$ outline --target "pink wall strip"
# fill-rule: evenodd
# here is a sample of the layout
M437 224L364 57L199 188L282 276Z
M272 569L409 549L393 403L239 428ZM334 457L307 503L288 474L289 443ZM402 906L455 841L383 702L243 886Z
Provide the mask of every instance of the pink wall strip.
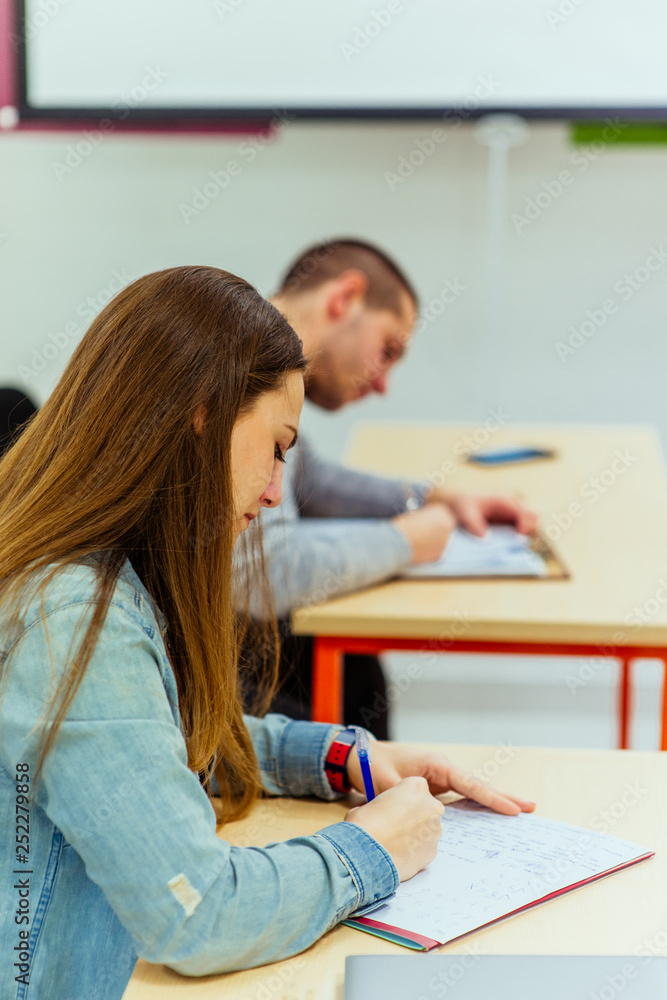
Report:
M17 78L16 73L16 53L11 41L11 36L15 33L14 24L14 5L13 0L0 0L0 107L17 104L18 98L16 91Z

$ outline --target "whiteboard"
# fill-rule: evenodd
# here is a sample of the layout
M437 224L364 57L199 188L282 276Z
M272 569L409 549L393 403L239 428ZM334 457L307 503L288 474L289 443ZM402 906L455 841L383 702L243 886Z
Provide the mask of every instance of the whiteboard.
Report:
M139 117L157 113L250 114L292 110L300 114L371 115L439 114L453 109L478 114L502 108L535 115L603 111L643 113L646 118L667 116L667 61L663 47L667 31L667 7L662 0L464 0L138 0L25 0L23 110L32 113L101 111L127 105Z

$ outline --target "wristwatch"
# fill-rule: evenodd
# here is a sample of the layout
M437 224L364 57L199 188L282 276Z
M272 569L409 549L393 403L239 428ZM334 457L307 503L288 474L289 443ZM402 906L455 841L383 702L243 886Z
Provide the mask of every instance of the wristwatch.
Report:
M420 485L407 482L403 485L405 500L405 510L410 511L418 509L424 505L426 496L431 488L429 484Z
M336 791L346 793L350 791L352 787L348 776L347 763L350 752L356 741L356 729L362 729L366 734L370 742L376 742L377 738L368 730L363 727L355 726L349 726L337 733L330 746L325 759L324 768L331 788Z
M324 769L331 788L336 791L346 793L351 790L347 769L347 761L351 750L356 740L355 728L351 726L344 729L335 736L325 759Z

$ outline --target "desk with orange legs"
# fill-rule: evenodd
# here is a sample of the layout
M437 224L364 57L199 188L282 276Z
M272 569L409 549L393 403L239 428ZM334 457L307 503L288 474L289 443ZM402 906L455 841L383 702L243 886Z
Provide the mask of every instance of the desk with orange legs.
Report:
M453 492L510 493L538 511L539 525L569 571L569 578L549 580L396 580L293 612L293 632L316 636L313 673L313 719L321 721L342 721L342 657L346 652L371 653L399 650L559 655L585 658L573 664L572 686L586 685L603 661L619 661L618 747L628 747L631 706L631 660L638 658L659 658L667 665L667 484L659 442L652 429L636 427L520 427L492 429L481 427L366 425L357 430L347 461L352 467L415 479L425 478ZM539 445L556 450L556 458L487 468L465 462L465 453L479 448L514 443ZM660 708L662 727L661 749L667 749L667 684Z

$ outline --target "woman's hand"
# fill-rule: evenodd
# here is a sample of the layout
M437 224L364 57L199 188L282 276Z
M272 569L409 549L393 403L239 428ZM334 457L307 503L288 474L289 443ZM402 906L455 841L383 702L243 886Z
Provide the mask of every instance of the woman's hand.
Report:
M425 778L432 796L452 791L467 797L506 815L515 815L521 812L532 812L535 808L534 802L496 790L452 764L446 756L437 752L421 750L389 741L371 741L371 771L376 795L394 786L405 777L416 776ZM354 788L363 793L364 786L355 745L348 756L347 765L349 779Z
M431 863L436 856L438 844L442 830L441 819L445 807L430 794L425 779L418 777L407 777L385 791L370 802L350 809L345 816L345 821L361 826L384 847L391 856L397 869L400 881L408 879Z

